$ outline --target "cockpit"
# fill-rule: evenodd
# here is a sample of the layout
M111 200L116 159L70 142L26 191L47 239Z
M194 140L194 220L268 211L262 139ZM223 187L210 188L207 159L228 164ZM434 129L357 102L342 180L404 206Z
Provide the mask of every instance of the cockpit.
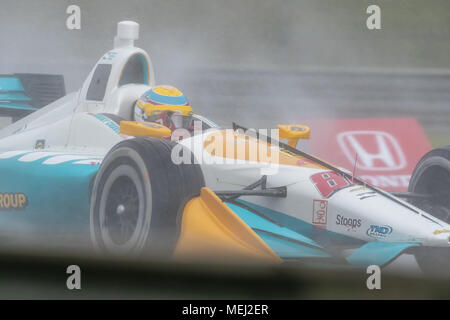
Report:
M121 119L129 121L142 121L142 119L136 119L135 105L142 95L149 90L156 86L152 64L149 56L145 50L135 47L133 42L138 38L139 28L139 24L129 21L123 21L118 24L117 34L114 40L114 48L103 55L99 60L84 83L79 95L79 111L94 113L102 113L108 115L115 115L116 120ZM189 116L174 113L170 115L175 128L185 128L193 126L195 121L200 122L202 130L217 126L210 121L197 115ZM191 123L183 123L187 121Z

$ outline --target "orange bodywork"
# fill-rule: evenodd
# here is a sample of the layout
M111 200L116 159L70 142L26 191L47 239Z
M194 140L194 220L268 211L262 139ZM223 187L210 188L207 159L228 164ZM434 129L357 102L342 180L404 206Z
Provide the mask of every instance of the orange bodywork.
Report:
M202 188L200 196L192 199L187 203L183 211L181 231L180 235L174 255L174 260L193 260L202 257L217 260L250 260L265 261L273 263L281 263L281 259L260 237L208 188Z
M310 160L290 152L287 150L281 150L278 148L273 148L269 143L232 130L223 130L219 131L213 132L206 137L204 144L204 150L214 156L245 161L249 161L271 163L284 165L299 166L303 167L325 169L322 166Z

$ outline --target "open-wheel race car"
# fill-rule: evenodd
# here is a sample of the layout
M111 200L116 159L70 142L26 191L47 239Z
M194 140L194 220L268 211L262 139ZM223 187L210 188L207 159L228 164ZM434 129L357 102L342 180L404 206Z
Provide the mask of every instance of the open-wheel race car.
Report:
M129 21L119 23L114 48L102 56L79 89L0 130L0 235L4 238L49 239L53 242L82 241L103 253L137 255L153 252L178 259L196 259L200 257L235 259L247 258L278 263L291 261L344 263L356 266L386 265L405 252L413 253L422 268L450 260L450 151L449 147L432 150L419 162L412 176L409 193L392 194L371 186L349 172L295 148L299 139L309 137L309 127L298 125L279 125L279 138L257 132L253 134L237 124L231 129L222 129L201 115L189 114L199 130L188 131L189 136L173 140L173 130L163 124L136 118L136 101L156 84L149 54L133 45L138 36L138 24Z

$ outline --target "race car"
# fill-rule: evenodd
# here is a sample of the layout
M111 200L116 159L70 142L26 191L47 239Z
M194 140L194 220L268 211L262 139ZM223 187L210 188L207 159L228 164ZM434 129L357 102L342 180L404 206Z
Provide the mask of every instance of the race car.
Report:
M408 193L392 194L367 184L347 170L341 169L296 148L298 139L308 139L310 128L300 125L278 125L279 137L233 124L233 129L222 129L212 121L196 114L191 115L200 125L193 135L172 142L173 132L163 124L147 121L136 121L134 108L139 97L156 85L150 57L145 51L133 45L138 38L139 25L131 21L123 21L118 24L114 47L100 58L78 91L67 95L0 130L0 235L5 239L40 239L44 236L54 243L87 243L100 253L126 255L157 254L180 260L203 259L246 259L275 263L298 261L308 263L341 263L361 267L372 265L385 266L406 251L414 254L423 268L436 263L436 259L449 258L450 236L450 148L434 149L421 160L414 171Z

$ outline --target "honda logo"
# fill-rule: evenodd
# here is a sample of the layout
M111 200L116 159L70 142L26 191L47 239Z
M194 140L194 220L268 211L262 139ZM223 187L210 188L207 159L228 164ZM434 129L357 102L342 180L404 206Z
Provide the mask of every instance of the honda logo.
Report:
M404 154L399 144L393 136L388 133L379 131L347 131L338 133L337 140L340 147L351 164L353 165L357 156L357 169L376 171L393 170L403 169L407 165Z

